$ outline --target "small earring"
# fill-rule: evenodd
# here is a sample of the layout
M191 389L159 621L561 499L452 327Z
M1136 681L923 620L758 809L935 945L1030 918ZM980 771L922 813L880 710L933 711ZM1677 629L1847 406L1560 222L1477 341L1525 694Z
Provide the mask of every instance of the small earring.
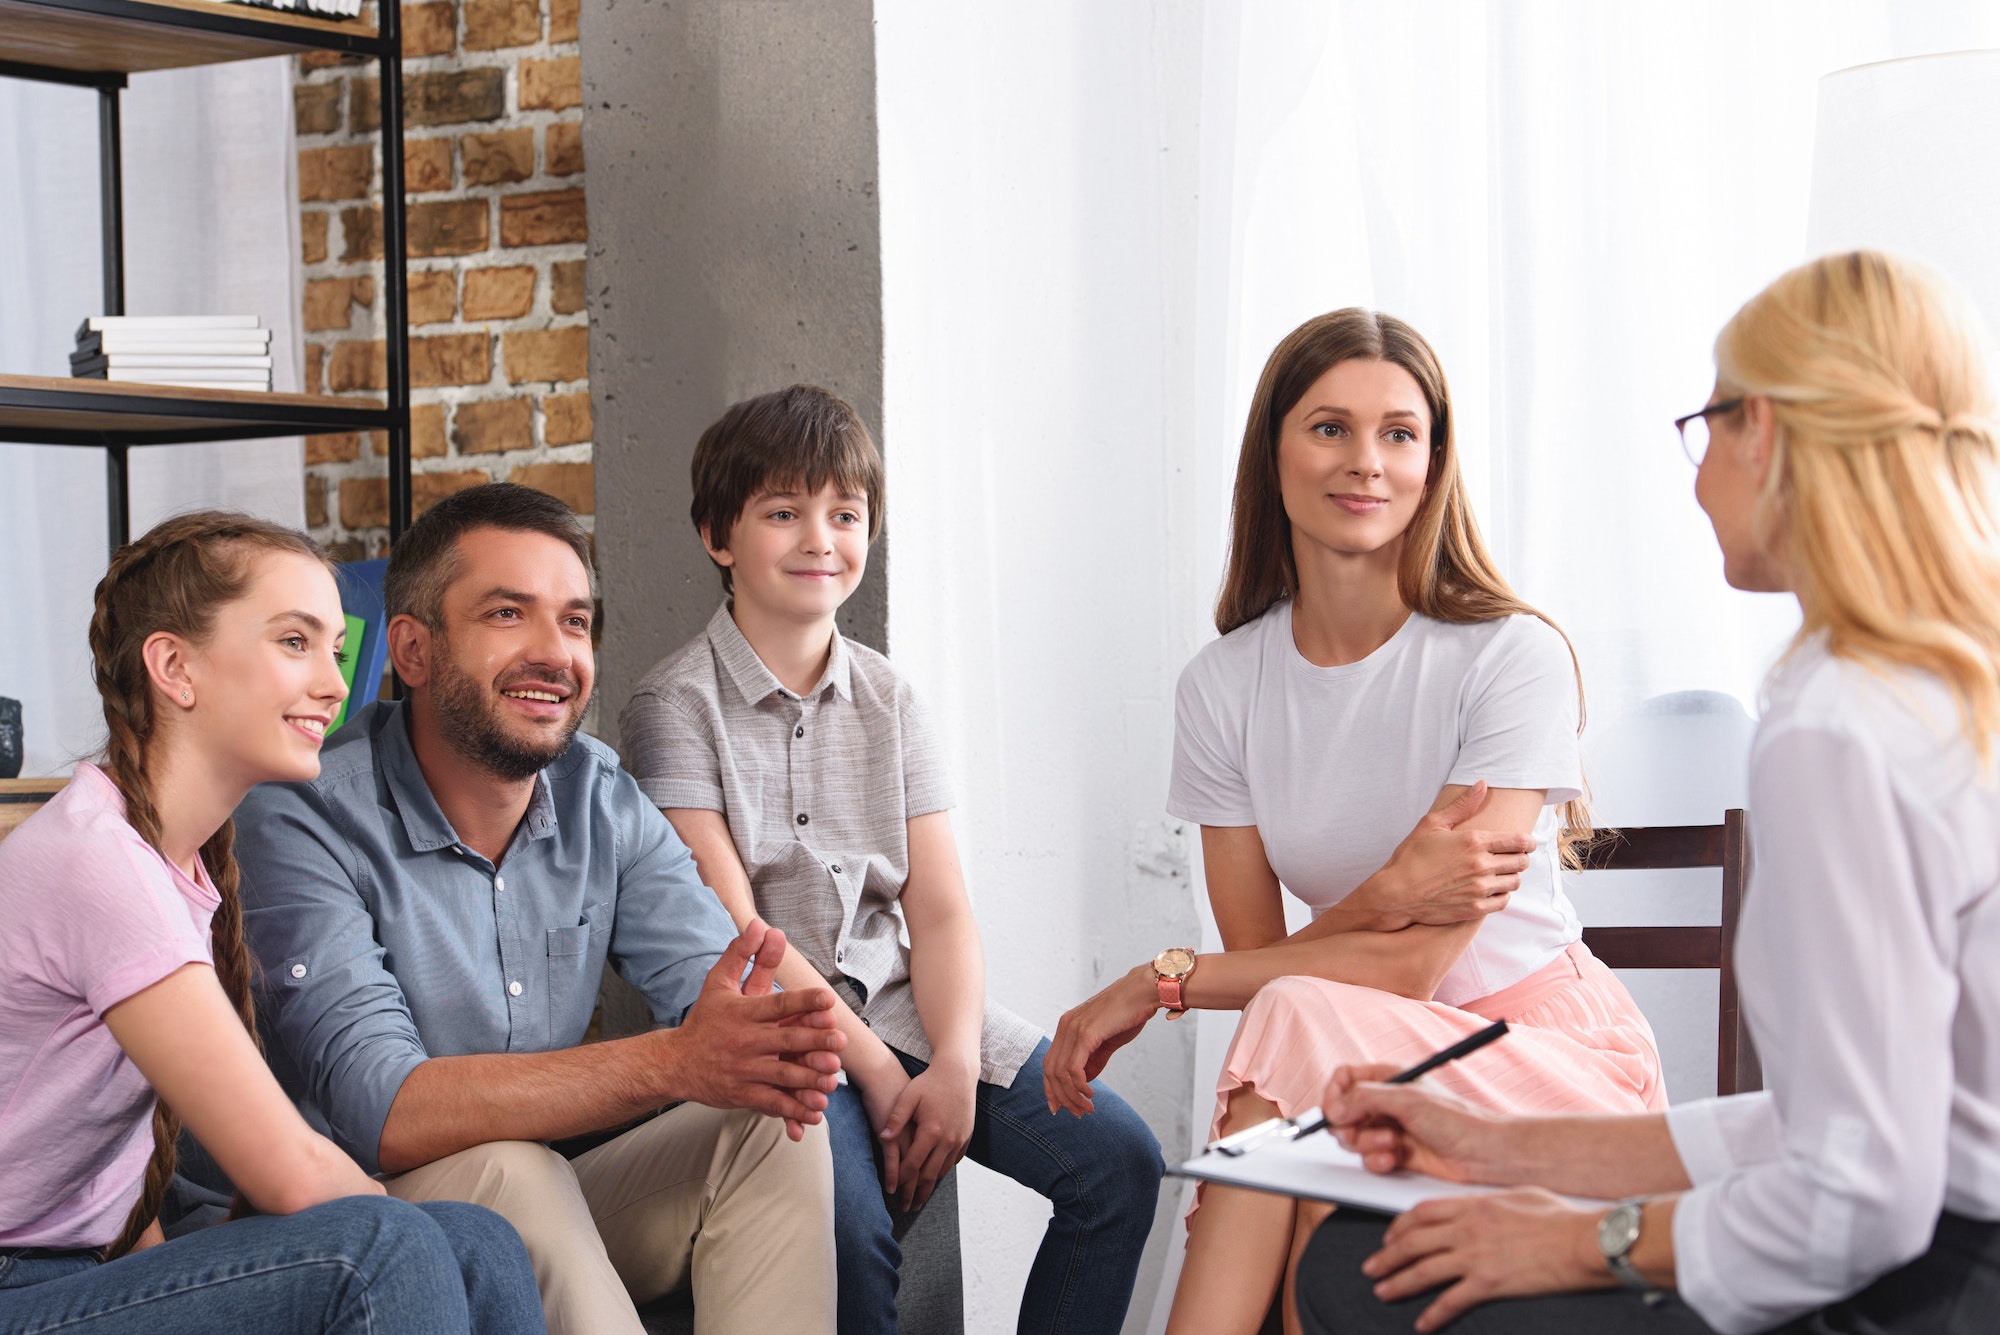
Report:
M181 694L181 698L184 703L189 702L191 698L190 692L184 691Z

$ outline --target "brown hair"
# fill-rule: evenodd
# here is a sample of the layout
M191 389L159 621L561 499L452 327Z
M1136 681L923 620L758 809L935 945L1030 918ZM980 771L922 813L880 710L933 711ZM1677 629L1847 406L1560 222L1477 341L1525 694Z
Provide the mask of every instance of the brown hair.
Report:
M734 404L701 434L691 466L693 497L689 513L698 530L705 529L710 547L726 548L734 525L751 499L774 488L797 488L813 493L829 483L867 498L869 542L875 541L883 522L884 469L882 459L857 411L846 400L818 386L798 384ZM730 569L718 565L725 591L733 591Z
M327 562L326 554L306 535L242 514L206 510L170 518L116 552L97 587L89 634L95 678L109 734L102 766L124 798L126 821L157 850L161 832L149 768L156 729L152 684L142 652L149 636L164 631L201 644L212 632L217 608L243 596L250 585L254 552L290 552ZM237 865L233 855L233 821L225 821L199 851L221 901L212 917L211 946L217 977L253 1040L257 1042L251 987L252 961L243 936ZM174 1170L179 1120L163 1101L156 1103L153 1119L154 1149L139 1198L117 1239L102 1251L107 1260L126 1254L156 1217Z
M481 528L540 533L564 542L577 556L588 576L592 576L591 541L576 516L561 500L545 492L518 484L501 482L471 486L443 498L422 514L392 547L383 585L385 612L390 619L407 613L435 633L441 628L444 593L458 573L456 544L465 533Z
M1564 634L1549 617L1519 598L1498 570L1480 534L1459 469L1449 388L1436 352L1414 328L1393 316L1351 306L1307 320L1278 344L1262 371L1245 427L1233 495L1231 544L1214 618L1219 632L1225 635L1265 614L1275 603L1298 595L1298 578L1289 523L1280 488L1277 457L1281 424L1317 380L1339 362L1356 359L1385 361L1406 370L1422 391L1430 414L1429 467L1425 493L1404 535L1398 574L1398 594L1410 610L1443 622L1468 623L1530 614ZM1564 863L1573 865L1575 844L1590 833L1590 817L1586 799L1564 804ZM1572 663L1576 666L1580 731L1584 715L1582 677L1571 645Z

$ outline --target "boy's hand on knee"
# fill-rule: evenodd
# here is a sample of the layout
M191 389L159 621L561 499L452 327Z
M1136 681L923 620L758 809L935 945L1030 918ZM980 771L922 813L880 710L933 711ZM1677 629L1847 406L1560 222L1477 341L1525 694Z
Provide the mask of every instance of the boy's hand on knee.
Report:
M846 1042L835 1026L833 993L823 987L775 994L770 983L784 951L784 933L753 919L711 970L696 1001L673 1036L678 1096L714 1107L751 1109L785 1119L795 1140L805 1125L818 1123L841 1066L838 1053Z
M907 1211L925 1205L940 1179L965 1153L972 1134L976 1101L977 1069L967 1072L943 1068L937 1062L908 1082L899 1095L877 1138L885 1145L885 1189L897 1197L899 1208ZM892 1176L886 1168L886 1148L892 1145L899 1147L900 1171Z
M903 1160L911 1139L907 1126L898 1134L883 1137L883 1133L901 1102L903 1093L910 1084L910 1078L892 1055L889 1061L864 1076L850 1066L848 1076L860 1096L871 1129L877 1136L882 1149L882 1179L885 1193L895 1195L900 1182Z

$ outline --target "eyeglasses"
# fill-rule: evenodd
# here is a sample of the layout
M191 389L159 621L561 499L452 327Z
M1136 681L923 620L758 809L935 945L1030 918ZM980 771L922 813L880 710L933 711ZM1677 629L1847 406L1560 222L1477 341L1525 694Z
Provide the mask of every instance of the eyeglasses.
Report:
M1711 439L1710 415L1735 411L1743 405L1744 399L1740 397L1708 405L1699 411L1675 419L1674 425L1679 435L1684 452L1694 466L1700 467Z

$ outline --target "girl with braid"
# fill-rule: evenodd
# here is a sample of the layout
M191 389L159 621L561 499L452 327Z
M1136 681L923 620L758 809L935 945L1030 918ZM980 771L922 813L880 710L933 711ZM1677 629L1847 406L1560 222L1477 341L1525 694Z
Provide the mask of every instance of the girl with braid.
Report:
M316 777L321 739L347 692L338 667L345 621L327 557L306 536L244 516L209 512L172 518L118 552L97 588L90 643L109 736L101 764L79 764L71 783L0 846L0 1202L0 1334L58 1328L97 1335L163 1335L216 1330L512 1335L546 1330L527 1255L511 1226L479 1206L398 1202L299 1116L265 1066L254 1034L249 957L242 937L231 812L254 784ZM231 1222L164 1242L159 1217L183 1122L240 1190Z

